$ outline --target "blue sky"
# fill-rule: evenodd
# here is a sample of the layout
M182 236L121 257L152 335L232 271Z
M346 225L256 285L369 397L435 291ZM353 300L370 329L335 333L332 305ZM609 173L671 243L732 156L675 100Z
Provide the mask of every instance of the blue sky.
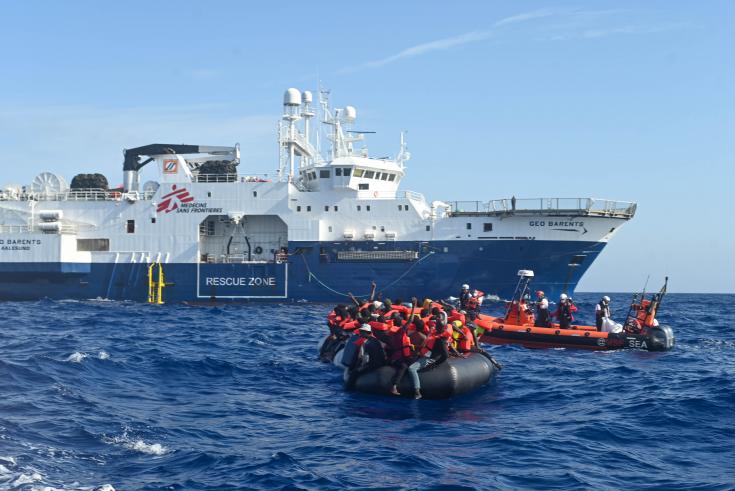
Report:
M281 2L271 5L249 5L244 2L28 2L2 3L3 28L0 33L0 143L2 147L2 183L28 183L43 169L70 177L79 172L103 171L113 184L121 181L121 149L157 141L225 145L240 142L244 151L241 172L272 173L276 166L275 128L284 88L314 89L319 78L332 92L335 105L355 104L360 128L379 132L370 139L372 154L395 155L400 131L406 129L412 158L404 187L422 192L430 199L490 199L502 197L589 196L639 202L638 215L620 231L580 284L580 290L628 291L640 288L649 274L656 285L668 273L673 292L734 292L735 118L735 3L731 2L414 2L321 3Z

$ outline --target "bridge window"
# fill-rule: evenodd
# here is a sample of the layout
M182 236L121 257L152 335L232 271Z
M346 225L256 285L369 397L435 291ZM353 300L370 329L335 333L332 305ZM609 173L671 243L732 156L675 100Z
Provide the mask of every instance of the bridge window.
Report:
M364 177L368 179L372 179L374 176L374 171L365 171L364 176Z
M471 230L472 229L472 225L469 221L467 224L466 222L466 228L467 230Z
M344 168L343 171L345 177L349 177L351 173L351 168Z
M483 223L483 231L485 232L489 232L493 230L493 224L491 223Z
M342 176L342 168L336 168L335 171L335 176Z
M388 175L387 173L383 173L381 176L381 180L385 181L386 180L387 180Z
M320 170L319 175L320 178L329 178L330 176L330 171L328 170Z
M361 190L368 190L369 188L369 184L367 183L362 183L358 184L358 189Z
M390 174L388 180L392 182L395 180L396 175L394 174Z
M353 176L356 177L362 177L364 173L364 169L356 168L354 170Z
M127 220L126 227L126 229L127 233L131 234L135 232L135 220Z

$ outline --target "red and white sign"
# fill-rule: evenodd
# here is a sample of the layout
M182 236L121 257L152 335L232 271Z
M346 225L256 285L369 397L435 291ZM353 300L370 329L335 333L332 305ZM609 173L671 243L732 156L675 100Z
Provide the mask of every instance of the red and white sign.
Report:
M175 184L171 186L173 191L161 197L162 201L157 205L157 212L169 213L179 208L179 205L194 201L194 197L184 188L178 188Z
M178 160L172 159L168 159L170 160L164 160L163 165L163 172L169 174L174 174L178 173Z

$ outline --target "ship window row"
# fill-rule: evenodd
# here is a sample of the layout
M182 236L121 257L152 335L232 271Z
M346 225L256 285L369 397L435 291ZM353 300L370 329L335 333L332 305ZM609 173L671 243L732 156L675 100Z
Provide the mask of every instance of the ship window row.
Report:
M362 206L361 205L357 205L356 209L358 210L356 211L360 211L362 210ZM370 205L366 205L366 211L371 211L371 207Z
M398 206L398 210L401 211L408 211L409 209L409 205L406 204L406 205L399 204Z
M385 172L379 172L357 168L355 168L353 173L351 168L345 168L337 167L335 170L335 176L340 177L350 177L351 173L355 177L365 177L363 178L394 182L396 178L396 174ZM306 181L309 181L317 179L317 175L316 171L305 172L303 176ZM330 169L319 170L318 178L330 178L331 174Z
M396 174L385 172L378 172L364 169L356 168L353 174L356 177L363 177L369 179L373 179L393 182L396 178Z
M297 213L302 211L302 206L298 205L296 208ZM312 206L308 205L306 207L306 212L311 212L311 207Z

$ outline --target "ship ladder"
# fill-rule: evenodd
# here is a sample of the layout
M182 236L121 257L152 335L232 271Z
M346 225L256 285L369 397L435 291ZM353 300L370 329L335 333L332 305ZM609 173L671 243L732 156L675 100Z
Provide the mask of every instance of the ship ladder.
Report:
M164 304L163 297L163 288L167 286L165 282L162 263L160 261L151 263L148 267L148 303L161 305Z

